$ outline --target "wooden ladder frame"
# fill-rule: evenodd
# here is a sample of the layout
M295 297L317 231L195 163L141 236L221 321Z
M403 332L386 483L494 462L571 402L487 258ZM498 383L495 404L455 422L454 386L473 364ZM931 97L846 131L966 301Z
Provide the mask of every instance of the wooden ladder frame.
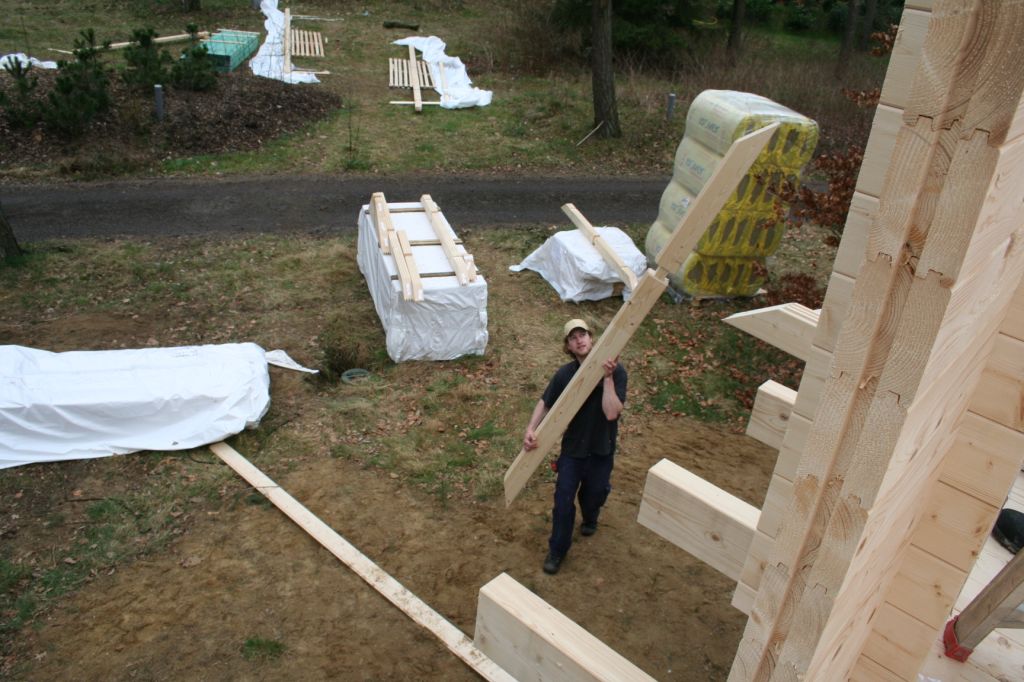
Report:
M289 8L285 8L284 15L283 45L284 65L284 74L295 72L329 75L330 71L318 71L294 68L292 62L293 56L320 58L324 57L323 39L321 32L293 29L291 23L292 19Z

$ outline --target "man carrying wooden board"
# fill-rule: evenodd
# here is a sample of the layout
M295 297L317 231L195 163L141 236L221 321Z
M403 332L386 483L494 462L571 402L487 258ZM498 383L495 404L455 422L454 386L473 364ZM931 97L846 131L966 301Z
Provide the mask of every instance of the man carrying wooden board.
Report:
M596 532L599 513L611 490L610 477L614 462L618 420L626 399L627 373L616 357L603 362L603 375L569 424L562 438L560 455L555 465L557 473L549 550L542 569L549 574L557 573L572 543L576 512L575 503L578 498L582 517L581 534L588 537ZM587 322L580 319L568 320L563 329L564 351L574 359L558 369L535 407L525 432L524 449L528 451L536 448L538 444L535 431L567 386L593 347L593 338Z

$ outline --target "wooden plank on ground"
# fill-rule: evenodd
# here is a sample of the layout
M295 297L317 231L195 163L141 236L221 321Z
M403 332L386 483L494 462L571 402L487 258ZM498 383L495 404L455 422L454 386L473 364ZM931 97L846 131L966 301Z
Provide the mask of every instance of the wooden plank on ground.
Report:
M475 633L475 647L518 680L565 680L617 682L621 680L654 681L651 677L508 575L504 572L480 588Z
M408 46L409 56L409 66L408 70L410 85L413 91L413 99L416 112L422 112L422 99L416 55L416 49L411 45Z
M738 580L756 527L759 513L755 507L664 458L649 469L637 521L680 548L690 553L734 580Z
M515 679L479 650L466 635L407 589L296 500L226 443L221 442L209 446L215 454L301 528L415 622L428 630L451 651L485 679L511 682Z
M620 278L626 285L629 290L635 289L638 283L637 278L632 269L628 268L621 258L607 242L597 232L593 226L578 210L572 203L562 205L562 210L595 248L606 262L610 266L616 271Z

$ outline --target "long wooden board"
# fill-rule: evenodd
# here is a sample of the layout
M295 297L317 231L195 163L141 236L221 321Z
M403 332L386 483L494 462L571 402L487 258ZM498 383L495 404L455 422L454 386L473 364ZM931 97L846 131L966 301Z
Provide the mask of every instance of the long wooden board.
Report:
M451 651L485 679L506 682L515 682L514 678L477 648L465 634L388 574L279 486L226 443L220 442L209 446L215 454L301 528L415 622L425 628L441 641Z
M596 249L602 257L619 275L629 290L636 288L638 281L634 272L624 264L621 258L607 242L597 232L593 226L579 211L573 204L567 203L561 207L563 212L568 216L570 220Z
M536 430L537 447L532 450L521 450L506 472L504 482L506 506L510 506L544 458L550 451L603 375L602 365L607 359L617 358L639 325L668 285L668 273L677 271L688 254L694 248L707 227L778 128L777 123L736 139L656 259L659 266L657 272L649 270L640 279L632 298L624 303L565 389Z

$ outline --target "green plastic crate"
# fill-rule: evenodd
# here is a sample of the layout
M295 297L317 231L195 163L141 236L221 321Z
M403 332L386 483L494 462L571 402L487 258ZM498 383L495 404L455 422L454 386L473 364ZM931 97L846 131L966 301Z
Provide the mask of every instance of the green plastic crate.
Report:
M260 34L253 32L226 30L221 29L201 43L207 48L209 58L218 72L227 72L232 71L248 58L255 53L258 47Z

